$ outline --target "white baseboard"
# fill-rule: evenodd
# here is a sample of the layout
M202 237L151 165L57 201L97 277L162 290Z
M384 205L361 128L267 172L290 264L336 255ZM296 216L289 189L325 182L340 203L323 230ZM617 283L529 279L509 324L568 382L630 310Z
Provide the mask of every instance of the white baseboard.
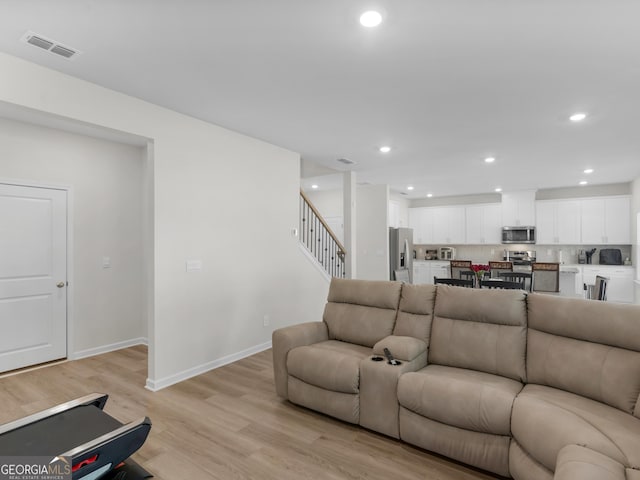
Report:
M76 360L106 353L138 345L148 345L148 339L144 337L140 337L115 343L78 351L73 353L68 356L69 360Z
M148 378L146 382L146 388L154 392L188 379L242 359L268 349L272 346L270 341L244 350L195 367L190 368L181 372L156 380Z

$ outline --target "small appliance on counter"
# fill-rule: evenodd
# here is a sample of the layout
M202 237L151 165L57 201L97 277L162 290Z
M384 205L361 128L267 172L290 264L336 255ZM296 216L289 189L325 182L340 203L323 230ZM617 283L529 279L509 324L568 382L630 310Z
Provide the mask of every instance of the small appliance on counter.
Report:
M520 251L504 250L503 257L503 261L508 261L513 263L513 272L521 272L530 273L532 270L532 263L536 262L536 251Z
M438 250L438 259L441 260L455 260L455 255L456 251L455 248L451 247L440 247Z
M579 250L578 253L578 263L581 264L586 264L586 255L584 250Z
M619 249L601 249L599 255L599 263L602 265L623 265L621 250Z
M437 260L438 258L438 250L434 249L430 249L432 250L425 250L425 260Z
M592 257L596 250L596 248L594 248L588 251L585 251L586 261L587 264L592 264Z

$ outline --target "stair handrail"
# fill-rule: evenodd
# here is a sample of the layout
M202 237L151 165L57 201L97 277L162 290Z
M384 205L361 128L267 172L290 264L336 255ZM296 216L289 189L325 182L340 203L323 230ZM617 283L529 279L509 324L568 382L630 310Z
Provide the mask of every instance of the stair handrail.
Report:
M323 267L330 276L344 277L345 273L344 266L346 250L335 234L326 222L320 213L303 191L299 190L302 200L300 214L300 241L306 248ZM310 224L313 221L317 221L324 231L319 233L314 231L314 226ZM306 218L305 206L313 214L313 218ZM333 254L337 258L338 262L334 263ZM330 241L324 236L325 232ZM322 245L315 245L318 241Z

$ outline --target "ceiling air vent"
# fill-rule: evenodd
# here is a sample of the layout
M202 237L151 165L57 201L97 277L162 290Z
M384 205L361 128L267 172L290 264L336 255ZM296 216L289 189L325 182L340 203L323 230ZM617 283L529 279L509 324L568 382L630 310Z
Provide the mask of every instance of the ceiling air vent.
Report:
M63 57L67 59L71 59L81 53L77 50L61 44L59 42L46 38L43 36L30 31L25 33L21 39L22 41Z
M337 161L347 165L352 165L356 163L356 162L353 161L345 158L338 158Z
M66 58L70 58L77 53L75 51L59 45L55 45L50 51Z
M34 35L27 37L27 43L37 46L46 50L49 50L54 44L54 43L44 39L35 35Z

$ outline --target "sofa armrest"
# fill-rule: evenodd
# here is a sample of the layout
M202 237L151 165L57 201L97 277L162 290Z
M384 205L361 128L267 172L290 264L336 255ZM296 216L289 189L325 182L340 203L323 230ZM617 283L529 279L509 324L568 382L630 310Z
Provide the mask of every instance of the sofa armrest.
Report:
M618 462L600 453L578 445L567 445L560 450L557 459L554 480L627 480L626 470L624 466Z
M390 335L376 343L373 348L373 353L376 355L384 355L384 348L388 348L392 355L397 359L406 362L410 362L427 352L427 345L424 341L414 337Z
M288 399L288 375L286 363L288 354L290 350L299 346L309 345L328 340L328 332L327 325L323 322L309 322L275 330L272 335L272 346L274 377L277 394L283 398Z

